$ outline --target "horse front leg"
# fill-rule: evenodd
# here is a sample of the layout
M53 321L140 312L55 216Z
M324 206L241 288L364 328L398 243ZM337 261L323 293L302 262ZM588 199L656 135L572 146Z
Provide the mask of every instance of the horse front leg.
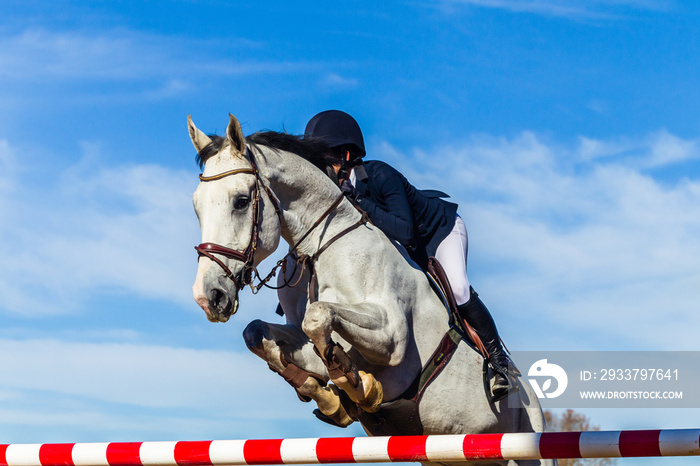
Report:
M351 399L366 412L376 412L383 400L384 392L382 385L372 374L359 369L356 364L367 366L397 366L404 361L408 338L408 328L405 316L397 311L392 312L378 305L366 303L349 305L319 301L308 306L302 325L303 331L311 340L326 366L331 380L348 394ZM343 347L331 338L334 331L349 343L362 357L363 361L352 358Z
M338 387L332 386L327 386L328 376L325 367L316 355L313 349L313 345L306 335L298 328L290 325L283 325L267 323L256 319L246 327L243 335L248 348L267 363L270 369L282 376L296 391L301 401L306 402L315 401L320 412L340 427L344 427L352 423L357 416L353 405L343 399Z

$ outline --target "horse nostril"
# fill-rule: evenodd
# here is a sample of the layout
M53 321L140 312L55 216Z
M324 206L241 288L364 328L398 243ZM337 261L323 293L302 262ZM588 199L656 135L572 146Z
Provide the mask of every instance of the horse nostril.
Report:
M214 288L211 292L211 301L214 306L214 309L218 310L220 314L227 312L230 305L229 301L228 296L224 291L217 288Z
M220 308L223 306L221 306L223 299L225 295L221 290L217 289L213 289L212 292L212 302L216 308Z

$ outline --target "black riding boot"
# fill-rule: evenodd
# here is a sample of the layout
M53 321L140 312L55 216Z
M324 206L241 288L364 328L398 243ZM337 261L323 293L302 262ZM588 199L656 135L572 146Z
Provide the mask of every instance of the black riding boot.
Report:
M480 299L477 293L470 286L470 298L468 302L458 307L459 314L463 318L472 326L480 338L488 353L488 360L495 373L494 379L494 383L491 389L492 401L496 401L503 398L508 394L509 382L507 376L508 364L508 359L501 343L499 335L494 321L488 309Z

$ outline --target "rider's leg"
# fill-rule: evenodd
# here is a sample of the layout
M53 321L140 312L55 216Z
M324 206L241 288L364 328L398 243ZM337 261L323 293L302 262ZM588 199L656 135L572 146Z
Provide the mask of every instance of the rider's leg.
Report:
M459 215L456 215L455 225L450 233L438 246L435 255L437 259L441 264L450 283L457 305L462 305L468 302L470 298L470 285L467 274L468 238L465 224Z
M489 362L497 368L492 391L493 398L500 398L508 389L508 380L504 373L508 367L508 361L504 350L494 321L487 308L470 286L467 275L468 238L466 228L461 217L457 216L453 230L439 245L436 252L436 257L445 271L453 291L460 315L469 322L481 339L488 353Z
M506 375L508 368L508 360L505 352L502 346L496 325L490 313L473 288L470 300L465 304L458 306L458 310L461 316L469 322L477 333L482 341L488 353L488 360L495 370L494 382L492 388L492 394L495 399L499 399L507 392L509 385Z

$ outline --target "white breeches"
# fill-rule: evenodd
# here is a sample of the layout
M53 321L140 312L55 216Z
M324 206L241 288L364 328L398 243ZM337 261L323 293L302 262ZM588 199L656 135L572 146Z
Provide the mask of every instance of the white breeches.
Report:
M467 273L468 238L465 224L459 215L457 215L454 227L450 233L438 246L436 252L436 257L444 269L453 291L457 305L461 305L467 303L470 297L470 286Z

